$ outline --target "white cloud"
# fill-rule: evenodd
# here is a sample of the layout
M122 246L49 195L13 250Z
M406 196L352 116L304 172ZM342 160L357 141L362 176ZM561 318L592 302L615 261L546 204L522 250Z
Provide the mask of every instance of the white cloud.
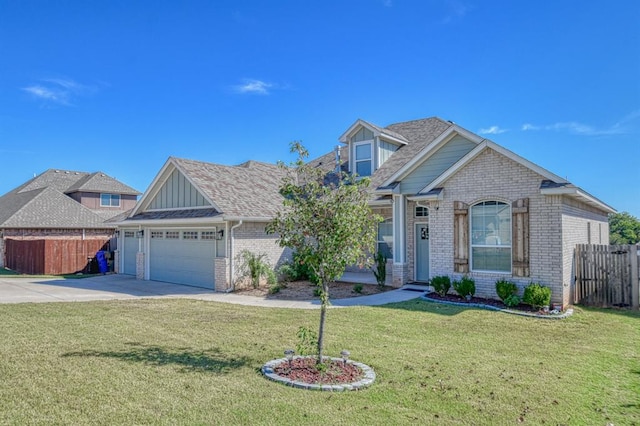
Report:
M234 87L237 92L239 93L267 95L271 92L268 91L275 86L271 83L268 83L260 80L252 79L245 79L243 83Z
M495 135L504 133L508 131L508 129L503 129L498 126L491 126L488 128L484 128L479 130L480 135L481 134L491 134Z
M455 20L464 18L469 12L473 10L473 7L466 2L458 0L449 0L445 2L445 7L447 8L447 12L445 17L442 22L446 24L450 23Z
M634 122L640 117L640 109L630 113L609 127L600 128L590 125L574 121L566 122L558 122L546 125L535 125L528 123L522 125L521 130L526 131L537 131L541 130L552 131L566 131L573 134L588 136L601 136L631 133Z
M393 5L393 4L392 0L383 0L383 5L386 7L392 7Z
M96 88L91 86L87 86L70 79L50 78L52 79L43 79L38 83L22 88L22 90L30 94L35 98L50 103L66 106L72 106L71 100L76 97L89 94L95 92Z

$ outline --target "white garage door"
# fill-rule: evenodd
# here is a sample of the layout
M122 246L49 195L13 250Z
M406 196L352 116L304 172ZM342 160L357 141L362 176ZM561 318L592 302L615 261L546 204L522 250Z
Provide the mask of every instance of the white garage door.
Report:
M136 275L136 255L138 251L138 239L134 230L124 230L124 239L123 248L121 251L123 258L123 273L130 275Z
M149 256L150 278L152 280L182 284L214 289L215 230L152 230L150 234L150 251Z

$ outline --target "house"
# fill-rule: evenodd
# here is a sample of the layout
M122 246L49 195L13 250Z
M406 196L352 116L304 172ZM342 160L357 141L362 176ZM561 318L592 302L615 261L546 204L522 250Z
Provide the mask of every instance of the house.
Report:
M288 251L278 246L275 235L266 235L265 228L282 206L279 188L284 172L276 165L250 161L233 167L170 157L161 169L128 217L119 223L119 249L116 254L118 273L135 275L140 279L178 283L224 291L230 290L237 277L238 264L237 255L246 249L256 253L267 253L273 265L281 263L288 257Z
M93 173L50 169L0 197L0 266L28 273L68 273L82 270L87 262L87 257L105 245L113 235L117 226L105 222L135 206L139 192L102 172ZM45 254L53 248L54 241L67 241L63 253Z
M468 275L475 279L477 296L495 297L495 281L505 278L524 286L533 281L550 286L554 303L570 303L573 283L573 253L576 243L608 244L608 214L615 210L577 186L506 149L451 122L435 117L381 126L359 119L338 138L342 145L335 151L313 160L316 166L326 168L328 174L337 168L371 178L371 208L385 219L378 228L378 249L387 256L393 286L400 286L408 282L427 282L432 276L447 275L457 278ZM170 158L128 218L119 224L122 239L119 264L123 273L135 274L141 279L156 279L204 286L224 291L232 288L237 266L235 256L243 248L266 253L274 266L289 256L264 229L282 203L277 189L283 173L276 166L254 162L228 166Z

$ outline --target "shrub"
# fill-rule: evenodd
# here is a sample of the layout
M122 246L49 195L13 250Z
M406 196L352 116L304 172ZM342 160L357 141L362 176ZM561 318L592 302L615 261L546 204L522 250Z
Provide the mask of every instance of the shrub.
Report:
M363 289L363 284L358 283L353 286L353 290L354 292L359 294L362 293Z
M537 283L530 283L524 290L522 301L525 303L530 305L535 308L540 308L544 306L548 306L550 304L551 296L551 288L541 285Z
M516 295L518 291L518 287L514 282L502 279L496 281L495 285L497 294L500 299L504 302L507 298L513 295Z
M247 277L247 276L251 279L251 283L254 288L258 288L260 284L260 278L265 277L270 284L274 284L277 281L273 270L266 260L267 254L265 253L256 254L248 250L243 250L239 255L241 263L240 267L242 276Z
M503 303L508 307L513 307L519 305L521 301L520 297L514 294L511 294L503 300Z
M431 279L430 284L434 288L435 292L444 297L448 292L451 286L451 279L447 276L436 276Z
M282 288L283 288L281 285L277 284L273 285L271 285L268 290L269 295L270 294L274 294L279 293Z
M472 296L475 294L475 281L471 278L465 276L459 281L453 281L453 287L454 289L461 297Z
M322 294L322 289L320 287L316 287L315 289L314 287L313 295L316 297L320 297Z
M302 326L300 326L296 335L298 339L298 343L296 345L296 352L300 355L310 355L314 353L317 347L318 341L317 335L314 331Z
M374 257L375 267L371 268L379 286L384 287L386 280L386 267L387 259L385 255L379 250Z

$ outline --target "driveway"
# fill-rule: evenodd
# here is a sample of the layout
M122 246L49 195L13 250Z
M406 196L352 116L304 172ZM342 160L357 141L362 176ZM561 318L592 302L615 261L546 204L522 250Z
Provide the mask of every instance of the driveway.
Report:
M229 293L217 293L211 290L183 285L152 281L137 280L134 276L110 274L102 276L95 276L79 279L0 278L0 304L11 303L81 302L86 301L133 299L142 298L185 298L255 306L284 308L317 309L320 305L318 300L304 301L273 300L260 297L246 296ZM373 306L419 298L423 293L399 289L374 295L332 300L332 307L363 306Z

